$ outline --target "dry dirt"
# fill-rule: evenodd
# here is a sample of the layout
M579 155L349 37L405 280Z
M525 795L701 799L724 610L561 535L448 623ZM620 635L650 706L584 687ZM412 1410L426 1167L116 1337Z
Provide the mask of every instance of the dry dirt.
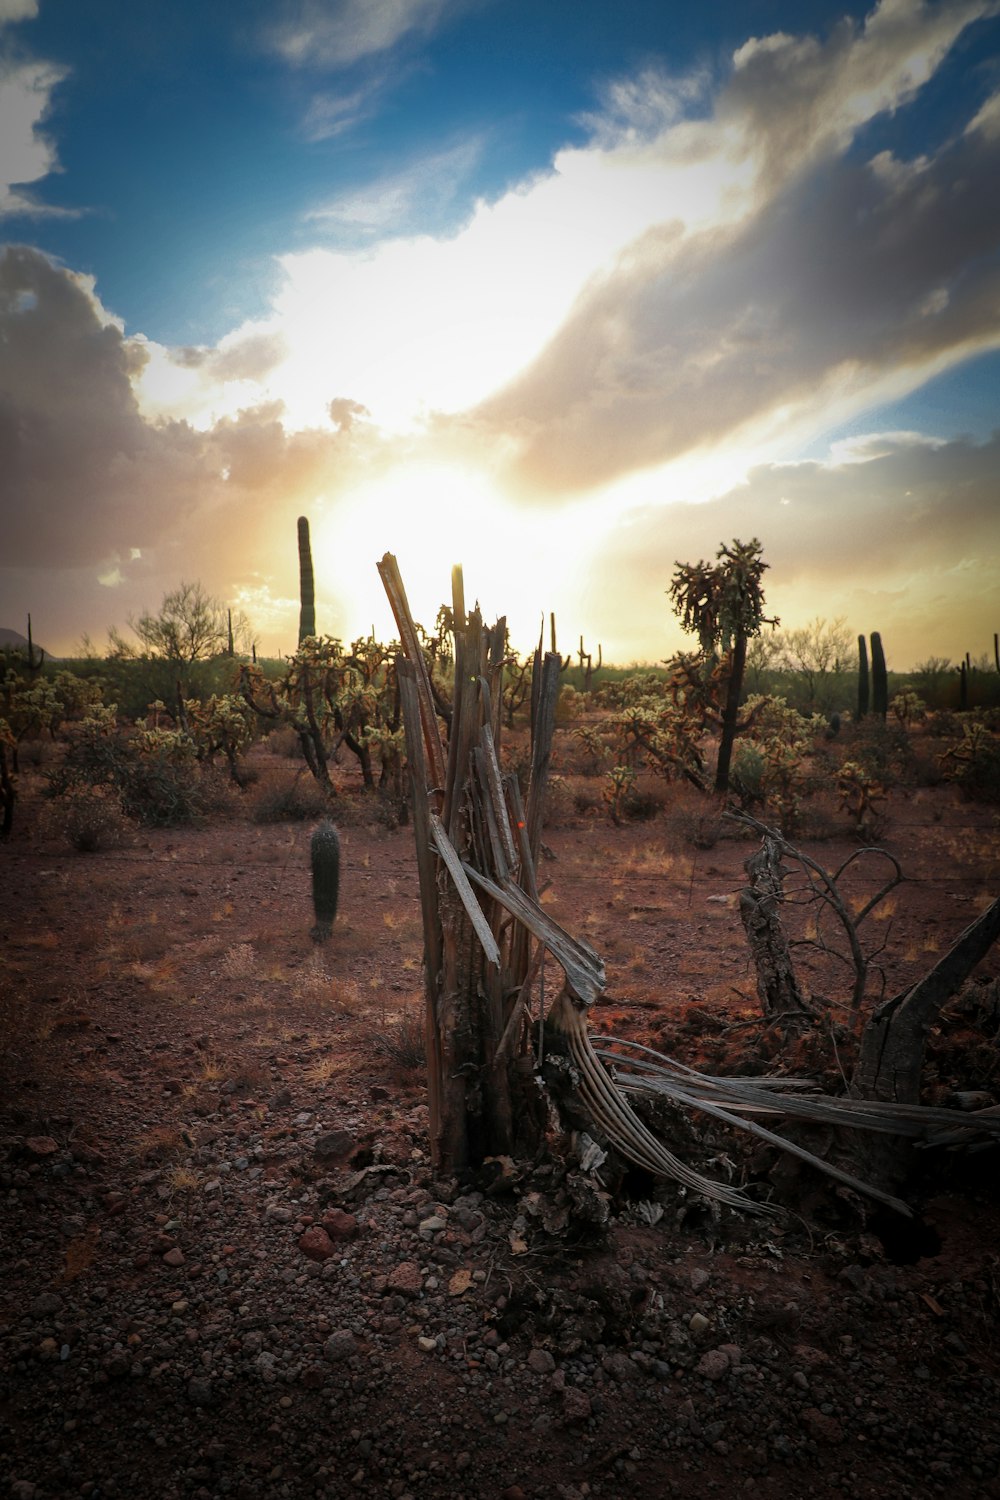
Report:
M601 1243L534 1240L516 1255L509 1237L519 1195L436 1179L429 1163L421 1073L401 1060L421 1007L421 944L412 834L352 815L344 824L340 910L330 943L312 944L307 825L258 826L238 816L204 829L145 831L121 848L82 856L36 836L37 787L28 776L2 869L0 1183L1 1493L32 1500L53 1496L417 1497L624 1496L1000 1496L997 1153L931 1159L913 1189L918 1228L894 1237L880 1220L865 1224L856 1202L720 1136L682 1141L709 1171L770 1174L785 1201L799 1189L806 1212L760 1223L710 1215L667 1188L655 1227L641 1221L654 1186L637 1182ZM686 1062L724 1072L812 1068L833 1088L851 1053L846 1030L835 1053L825 1028L786 1059L761 1029L735 897L750 844L731 837L696 848L698 812L680 793L657 819L615 829L603 813L566 814L545 832L549 909L605 956L610 986L593 1027L652 1042ZM871 928L891 994L925 971L998 889L997 820L940 786L893 797L885 840L908 876ZM928 1099L970 1087L1000 1097L996 1036L966 1016L931 1038ZM858 847L844 836L805 846L829 869ZM814 968L812 986L836 999L845 978ZM306 1246L324 1221L332 1254L312 1260ZM856 895L882 875L859 862ZM292 772L256 752L265 779Z

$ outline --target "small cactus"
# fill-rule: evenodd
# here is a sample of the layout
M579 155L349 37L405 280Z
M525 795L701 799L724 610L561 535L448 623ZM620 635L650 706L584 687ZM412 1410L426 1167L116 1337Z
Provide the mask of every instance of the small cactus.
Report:
M310 934L315 942L324 942L330 937L337 910L339 887L340 855L340 841L338 831L330 820L324 819L317 826L313 833L310 846L313 903L316 920Z

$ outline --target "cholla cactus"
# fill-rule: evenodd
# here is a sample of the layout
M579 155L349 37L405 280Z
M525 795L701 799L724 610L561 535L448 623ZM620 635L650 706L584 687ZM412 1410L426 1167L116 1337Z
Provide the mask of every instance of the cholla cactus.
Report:
M311 859L313 904L316 921L310 933L315 942L324 942L330 937L337 910L339 892L340 844L338 831L329 819L324 819L317 826L312 836L310 849Z

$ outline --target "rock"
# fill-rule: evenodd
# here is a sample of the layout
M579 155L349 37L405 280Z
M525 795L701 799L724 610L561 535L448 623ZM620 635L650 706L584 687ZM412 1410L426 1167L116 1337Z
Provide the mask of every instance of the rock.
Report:
M188 1381L187 1392L188 1400L196 1407L207 1407L213 1404L214 1396L212 1381L206 1377L200 1376L194 1376Z
M325 1132L318 1136L314 1144L314 1154L322 1160L345 1159L354 1151L356 1143L354 1137L346 1130L341 1129Z
M707 1351L702 1355L696 1367L696 1373L704 1378L714 1381L721 1379L730 1369L731 1363L729 1355L720 1348Z
M339 1208L330 1208L325 1212L321 1221L321 1227L332 1241L347 1241L356 1238L359 1231L359 1224L356 1216Z
M601 1362L602 1368L616 1380L622 1383L626 1383L638 1379L640 1373L637 1365L628 1355L620 1351L615 1351L604 1356Z
M549 1351L541 1348L533 1348L528 1355L526 1363L533 1372L539 1375L551 1374L555 1369L555 1359Z
M843 1430L839 1422L833 1417L823 1413L815 1407L805 1408L802 1414L802 1421L814 1440L834 1444L838 1444L843 1441Z
M413 1261L403 1261L396 1265L386 1278L386 1291L411 1298L417 1297L422 1290L423 1277L420 1265Z
M448 1226L446 1220L437 1214L433 1214L419 1223L419 1229L423 1232L433 1233L444 1229Z
M688 1326L691 1332L697 1334L706 1331L710 1325L709 1320L705 1315L699 1312L695 1312L690 1318Z
M425 1353L429 1353L434 1352L437 1348L437 1344L435 1339L427 1336L420 1336L417 1340L418 1347Z
M32 1481L14 1480L11 1484L9 1493L12 1500L34 1500L38 1493L37 1487Z
M52 1316L60 1312L63 1306L63 1299L57 1294L50 1292L40 1294L31 1300L28 1305L28 1313L34 1319Z
M319 1262L325 1261L335 1254L335 1247L326 1229L318 1225L311 1225L301 1236L298 1242L298 1248L308 1259Z
M24 1142L24 1147L28 1154L40 1159L53 1155L59 1151L58 1143L50 1136L28 1137Z
M710 1273L704 1267L693 1267L690 1272L690 1284L693 1290L697 1291L704 1287L710 1278Z
M338 1363L350 1357L357 1351L358 1343L354 1334L349 1330L339 1330L332 1333L325 1342L323 1346L323 1353L326 1360L331 1363Z
M183 1253L179 1248L175 1246L164 1253L162 1257L163 1262L167 1265L174 1268L182 1266L185 1262L185 1257Z
M591 1401L586 1395L576 1387L567 1386L563 1391L562 1408L564 1421L570 1424L581 1423L590 1419L592 1412Z

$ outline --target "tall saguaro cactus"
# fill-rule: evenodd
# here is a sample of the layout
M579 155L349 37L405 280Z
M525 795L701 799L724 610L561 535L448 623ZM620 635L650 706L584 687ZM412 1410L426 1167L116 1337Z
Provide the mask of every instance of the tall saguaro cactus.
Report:
M298 518L297 527L300 580L300 614L298 636L299 645L306 638L316 635L314 576L310 542L309 522L305 516Z
M885 720L888 708L888 683L885 656L879 632L872 632L871 639L872 709L875 715Z
M857 712L858 721L866 716L869 710L870 700L870 684L868 655L866 637L861 633L858 638L859 666Z

